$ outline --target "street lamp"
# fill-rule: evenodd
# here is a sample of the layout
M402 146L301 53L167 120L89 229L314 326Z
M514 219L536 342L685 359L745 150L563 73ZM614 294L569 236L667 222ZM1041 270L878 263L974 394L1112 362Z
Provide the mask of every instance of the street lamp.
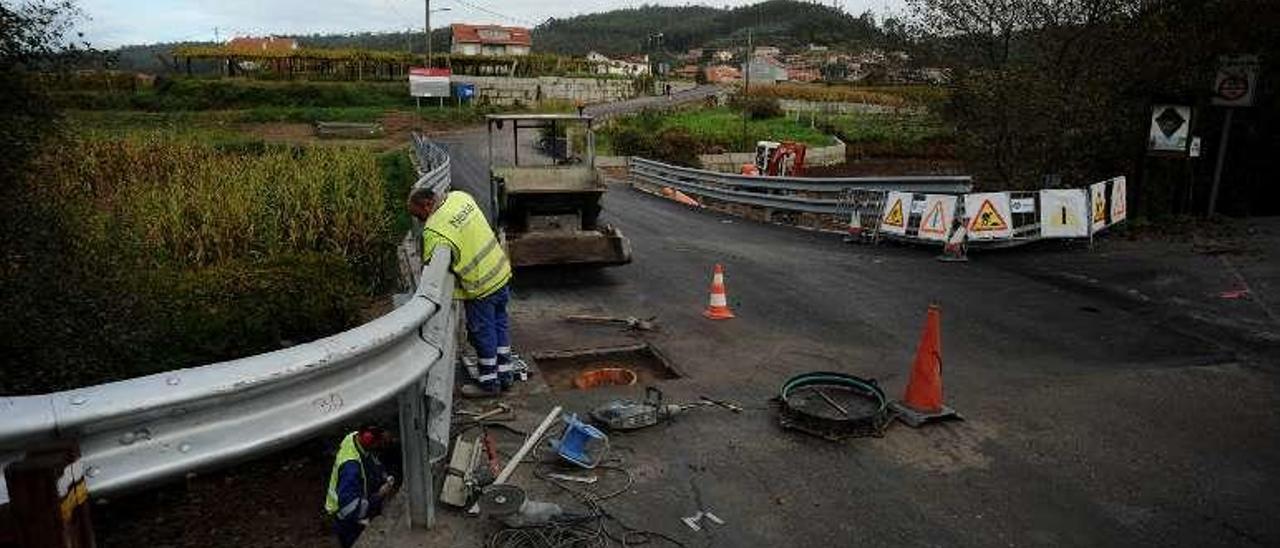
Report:
M431 26L430 21L430 13L437 12L451 11L451 8L447 7L432 9L430 7L430 0L426 0L425 15L426 50L426 67L431 69L432 61Z

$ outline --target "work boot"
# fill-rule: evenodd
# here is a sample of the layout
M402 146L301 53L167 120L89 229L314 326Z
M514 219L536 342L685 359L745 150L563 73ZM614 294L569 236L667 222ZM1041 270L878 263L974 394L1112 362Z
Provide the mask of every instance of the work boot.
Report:
M493 398L501 395L501 390L497 383L491 383L486 385L467 383L459 386L459 392L462 397L470 399Z

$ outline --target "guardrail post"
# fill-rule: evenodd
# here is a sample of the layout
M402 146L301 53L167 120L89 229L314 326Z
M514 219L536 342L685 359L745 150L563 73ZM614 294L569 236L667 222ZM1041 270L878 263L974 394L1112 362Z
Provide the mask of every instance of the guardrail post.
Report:
M17 525L17 545L24 548L82 548L95 546L88 503L88 493L78 447L74 441L49 446L28 453L25 458L6 467L5 474L14 521Z
M411 527L429 522L430 514L428 510L433 493L426 448L427 430L427 417L424 403L425 391L425 379L420 379L409 386L399 397L399 417L401 436L401 442L405 476L403 486L409 497L410 517Z
M422 523L429 529L435 525L435 505L436 467L444 463L448 452L450 437L450 422L452 415L452 401L456 363L456 352L457 344L455 334L438 331L427 335L430 337L438 336L443 352L439 362L428 371L425 390L425 406L427 429L425 478L431 494L425 508L425 517ZM459 325L460 307L450 306L437 315L443 325Z

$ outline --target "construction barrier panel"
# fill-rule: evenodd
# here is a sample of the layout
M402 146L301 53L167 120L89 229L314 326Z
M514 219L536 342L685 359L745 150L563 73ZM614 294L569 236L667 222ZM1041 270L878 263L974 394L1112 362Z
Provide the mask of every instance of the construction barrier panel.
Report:
M1050 189L1040 191L1041 206L1040 211L1041 238L1075 238L1088 237L1090 233L1087 221L1089 217L1088 196L1083 189Z
M1009 193L997 192L970 194L965 196L965 210L967 218L968 239L975 240L1007 239L1013 236L1012 216Z
M956 196L933 194L929 194L925 196L922 218L917 229L917 236L921 239L942 242L946 241L954 220L958 200Z

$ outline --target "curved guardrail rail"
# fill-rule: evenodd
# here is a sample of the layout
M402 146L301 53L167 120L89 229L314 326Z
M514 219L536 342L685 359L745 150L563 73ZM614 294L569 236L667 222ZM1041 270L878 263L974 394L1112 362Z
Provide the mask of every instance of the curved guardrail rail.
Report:
M972 178L968 176L905 176L883 177L822 178L752 176L718 172L672 165L642 158L632 157L630 167L632 173L640 176L657 178L672 184L705 185L718 185L727 189L744 188L771 191L782 190L815 193L839 193L847 189L894 191L946 194L962 194L972 191ZM698 192L699 187L689 186L691 190ZM781 202L778 207L786 207Z
M404 443L406 479L414 521L431 523L430 463L439 462L447 445L451 397L451 389L456 349L457 311L453 301L454 279L449 272L450 250L444 246L435 248L428 264L420 270L416 291L390 313L345 332L297 346L235 360L48 394L0 398L0 468L21 458L26 451L49 441L73 439L79 443L86 479L92 495L108 495L271 452L350 419L393 397L400 396L402 439ZM417 185L449 186L449 160L440 147L420 141L417 148L435 156ZM8 501L8 491L0 480L0 505Z
M430 141L420 134L414 132L412 136L420 177L414 187L430 187L441 193L449 189L451 178L451 160L446 149L442 146Z

